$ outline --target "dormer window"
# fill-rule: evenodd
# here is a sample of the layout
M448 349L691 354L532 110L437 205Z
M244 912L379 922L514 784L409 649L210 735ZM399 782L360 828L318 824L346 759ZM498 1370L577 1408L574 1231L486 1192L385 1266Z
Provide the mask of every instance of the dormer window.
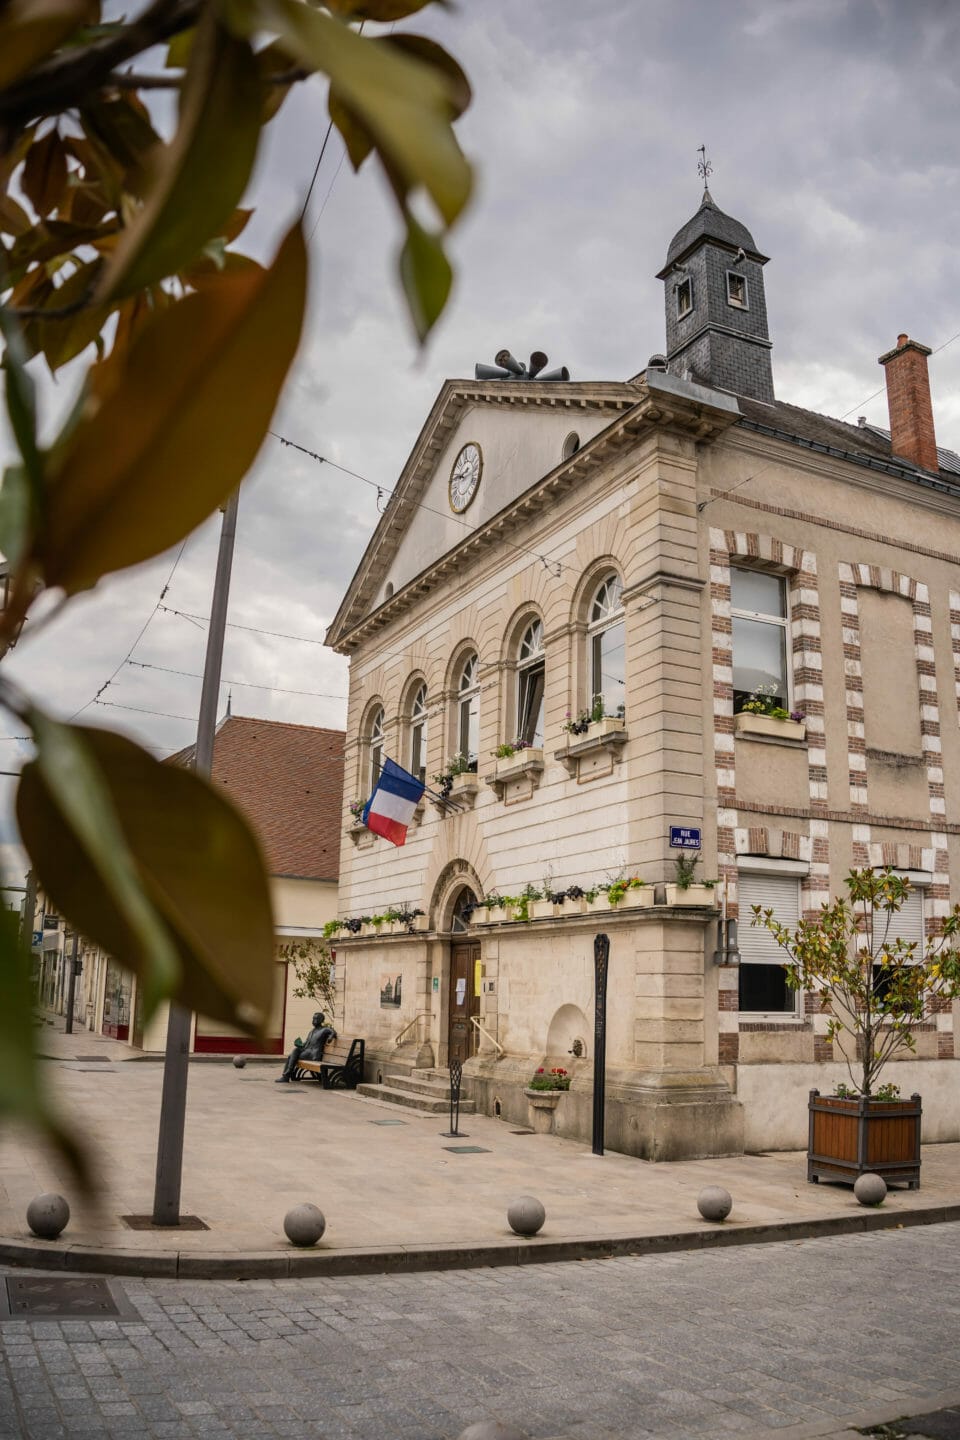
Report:
M678 282L676 290L677 302L677 312L678 318L683 318L693 310L693 301L692 278L687 278Z
M737 308L747 309L747 281L744 275L735 271L727 271L727 296L728 304Z

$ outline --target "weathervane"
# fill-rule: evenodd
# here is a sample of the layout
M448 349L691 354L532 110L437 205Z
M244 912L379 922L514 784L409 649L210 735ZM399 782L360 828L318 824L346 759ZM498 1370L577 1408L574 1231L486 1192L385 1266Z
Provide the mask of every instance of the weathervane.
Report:
M713 168L712 163L707 159L705 143L698 147L698 152L701 157L698 163L698 172L702 178L704 183L704 189L707 190L708 186L708 178L713 172Z

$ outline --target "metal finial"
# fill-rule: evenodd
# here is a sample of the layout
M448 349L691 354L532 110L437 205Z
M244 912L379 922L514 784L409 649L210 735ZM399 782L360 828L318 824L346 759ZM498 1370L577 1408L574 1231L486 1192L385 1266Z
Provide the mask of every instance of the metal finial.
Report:
M698 148L698 152L701 158L698 163L698 172L703 180L705 191L708 187L708 178L713 172L713 168L712 164L707 157L705 143Z

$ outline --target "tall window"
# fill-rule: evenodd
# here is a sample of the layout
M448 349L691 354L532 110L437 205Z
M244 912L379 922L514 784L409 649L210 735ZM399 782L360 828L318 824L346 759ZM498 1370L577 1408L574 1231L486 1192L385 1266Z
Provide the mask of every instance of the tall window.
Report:
M542 623L538 618L528 626L521 639L518 656L517 729L517 739L530 747L542 748L544 739L544 702L545 664Z
M677 313L678 318L683 318L693 310L693 293L692 280L688 278L679 282L676 287Z
M790 710L787 662L787 625L786 583L783 577L759 571L733 568L731 572L731 604L732 618L734 711L739 713L750 698L758 693L772 704Z
M739 1008L743 1013L796 1015L798 1009L798 993L787 986L785 969L780 962L787 956L767 929L750 924L753 904L772 909L777 920L789 928L795 929L800 920L800 881L795 875L740 872L738 879L738 896L739 910L738 941L741 957L739 972Z
M382 707L378 707L371 717L369 726L368 745L368 794L372 794L380 775L383 762L384 730L384 712Z
M612 574L605 578L596 591L591 607L588 633L590 650L591 708L602 702L604 714L623 717L625 710L625 629L621 581L618 575Z
M458 684L457 741L458 752L464 756L472 770L477 769L479 738L479 662L476 653L471 653L464 662L461 669Z
M924 893L922 888L913 885L900 911L889 915L881 911L876 912L874 922L874 944L891 944L896 940L915 943L914 963L921 963L925 950ZM880 965L873 965L873 980L875 992L879 998L883 998L889 986L889 973Z
M410 772L423 782L426 777L427 711L427 684L421 684L413 696L410 715Z

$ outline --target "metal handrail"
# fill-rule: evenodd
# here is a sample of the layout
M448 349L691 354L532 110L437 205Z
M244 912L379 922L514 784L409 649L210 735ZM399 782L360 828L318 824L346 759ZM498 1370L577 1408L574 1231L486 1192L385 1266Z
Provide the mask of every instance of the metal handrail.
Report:
M416 1026L420 1016L415 1016L394 1038L394 1042L395 1048L399 1048L402 1044L404 1039L408 1032Z
M505 1053L505 1049L490 1033L480 1022L477 1016L471 1016L470 1019L472 1025L494 1046L498 1053L498 1058Z

